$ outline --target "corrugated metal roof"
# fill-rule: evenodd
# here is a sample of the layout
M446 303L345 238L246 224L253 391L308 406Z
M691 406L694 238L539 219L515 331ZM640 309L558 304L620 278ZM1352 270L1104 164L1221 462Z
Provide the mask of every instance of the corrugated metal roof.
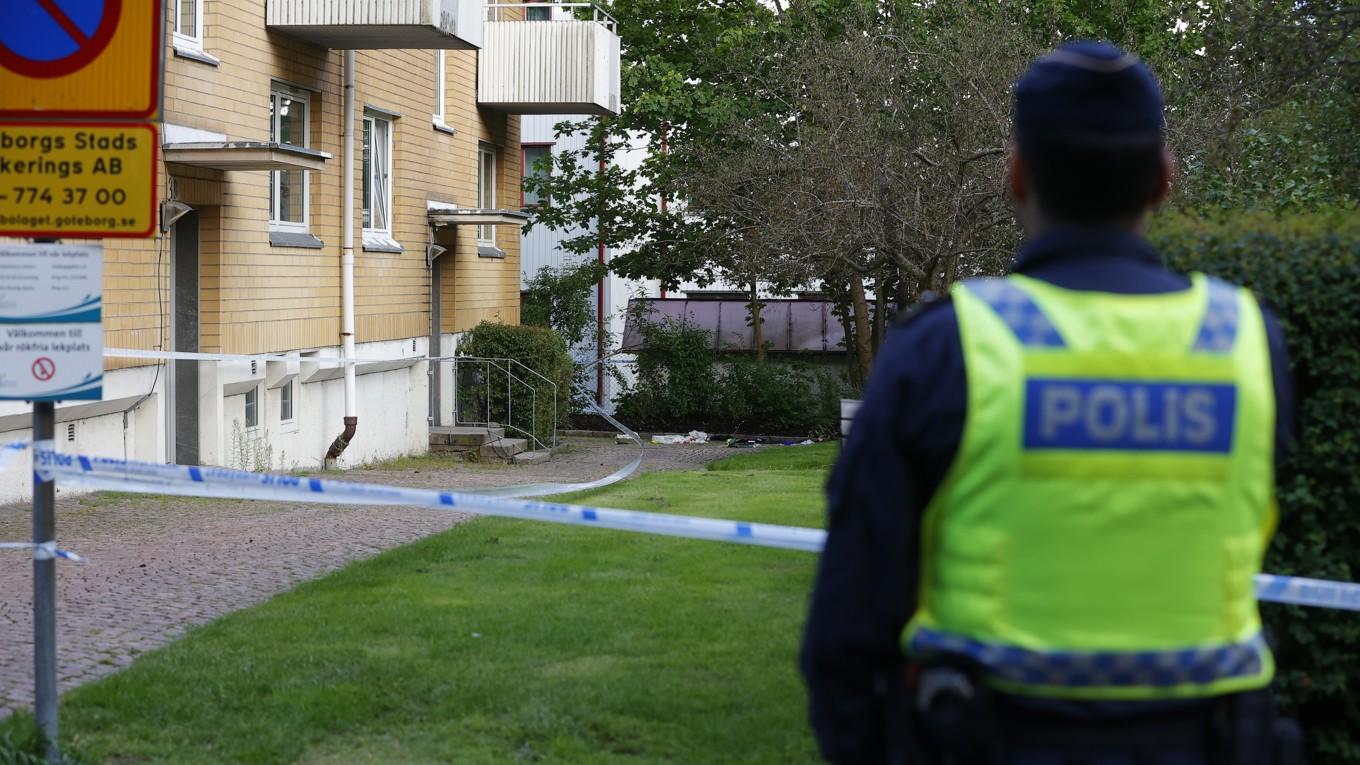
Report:
M748 321L748 300L634 298L630 300L622 348L628 351L647 347L638 320L655 323L685 323L709 332L715 351L753 351L752 329ZM843 324L833 313L834 303L826 300L786 299L763 300L762 319L763 338L773 352L806 352L845 353Z

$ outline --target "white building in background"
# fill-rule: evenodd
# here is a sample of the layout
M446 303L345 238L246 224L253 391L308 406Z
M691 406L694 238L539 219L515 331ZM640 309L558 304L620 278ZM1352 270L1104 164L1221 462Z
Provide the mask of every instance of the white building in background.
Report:
M561 244L567 239L577 237L590 229L579 228L557 231L537 225L521 236L521 289L544 267L558 268L597 259L609 264L622 249L599 246L583 256L567 252ZM575 122L591 119L591 115L527 115L521 118L521 142L522 164L526 178L533 173L536 161L549 153L556 155L564 151L585 149L589 136L584 131L558 137L554 126L564 121ZM610 273L591 294L591 307L598 314L603 307L604 325L611 339L607 353L617 350L624 334L625 314L631 297L656 297L659 293L658 282L632 280ZM615 161L630 169L638 168L646 156L646 145L640 140L635 146L616 155ZM596 386L603 385L603 397L610 412L621 387L617 379L608 375L596 375ZM599 350L592 344L572 349L578 363L596 362ZM546 201L522 193L521 207L528 212ZM614 361L626 360L615 356Z

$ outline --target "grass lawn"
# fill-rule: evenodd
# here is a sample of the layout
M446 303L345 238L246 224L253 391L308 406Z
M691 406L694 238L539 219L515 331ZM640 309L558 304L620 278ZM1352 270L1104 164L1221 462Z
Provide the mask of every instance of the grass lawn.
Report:
M137 763L481 763L524 762L619 763L791 763L816 761L795 659L815 558L811 554L486 518L357 564L199 629L110 677L66 694L61 708L63 737L93 761L121 765ZM808 526L822 526L822 482L835 448L821 445L745 453L708 471L658 473L569 499L599 505ZM29 717L0 728L31 724Z

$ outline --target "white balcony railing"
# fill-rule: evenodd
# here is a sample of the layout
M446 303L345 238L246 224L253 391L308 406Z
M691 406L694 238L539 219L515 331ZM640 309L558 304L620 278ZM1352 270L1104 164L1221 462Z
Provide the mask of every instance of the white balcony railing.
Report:
M327 48L348 49L478 49L483 42L483 5L481 0L266 0L266 24L269 29L287 34Z
M590 3L530 3L493 3L486 5L485 38L478 65L478 102L481 107L521 114L617 114L620 108L620 50L616 20Z

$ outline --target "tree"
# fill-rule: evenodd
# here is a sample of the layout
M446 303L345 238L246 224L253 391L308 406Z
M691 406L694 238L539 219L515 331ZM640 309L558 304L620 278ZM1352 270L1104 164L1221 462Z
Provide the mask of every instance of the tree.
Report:
M1017 236L1003 195L1004 159L1009 140L1009 85L1039 48L1003 11L955 5L918 7L901 5L856 10L833 21L799 19L799 33L766 37L763 57L740 74L762 106L723 126L716 139L676 148L684 154L675 179L691 218L704 223L694 242L727 272L735 258L744 278L784 284L801 279L829 284L846 298L858 375L866 378L883 317L889 293L904 306L928 290L944 288L958 276L999 271L1011 252ZM880 310L869 311L866 280L873 284Z
M1360 150L1350 136L1358 108L1356 31L1360 17L1356 0L977 0L943 4L924 0L790 0L769 5L739 0L696 5L664 0L621 0L613 4L624 38L625 113L593 124L591 148L560 156L551 181L560 204L539 217L542 226L600 228L567 243L577 253L604 243L632 247L610 267L627 277L660 279L664 288L726 276L752 291L752 324L759 330L757 283L776 290L815 283L840 301L856 377L863 379L881 337L890 298L901 307L962 277L1002 272L1020 237L1003 196L1004 158L1010 142L1010 84L1035 56L1066 38L1106 37L1144 56L1162 81L1168 105L1168 141L1184 167L1173 204L1182 207L1312 207L1355 204ZM611 160L623 146L651 149L640 169L628 171Z

